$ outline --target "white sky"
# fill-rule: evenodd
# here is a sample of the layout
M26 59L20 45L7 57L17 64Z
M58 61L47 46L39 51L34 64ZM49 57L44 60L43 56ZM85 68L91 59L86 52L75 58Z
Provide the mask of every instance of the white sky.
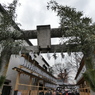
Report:
M59 20L55 13L53 11L49 10L47 10L47 2L51 1L49 0L19 0L19 1L21 4L21 6L17 8L17 13L18 17L17 18L17 22L18 22L22 25L21 28L21 29L30 30L36 29L36 26L39 25L45 25L50 24L52 28L56 27L56 29L59 25ZM65 5L75 8L79 11L83 11L84 15L87 16L91 17L95 23L95 18L94 14L95 10L95 0L55 0L60 4ZM12 2L12 0L0 0L1 3L3 3L7 4L8 2Z

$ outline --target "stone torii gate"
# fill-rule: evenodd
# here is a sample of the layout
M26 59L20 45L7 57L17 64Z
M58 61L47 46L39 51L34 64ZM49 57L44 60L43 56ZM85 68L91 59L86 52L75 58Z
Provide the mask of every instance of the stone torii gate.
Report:
M32 49L33 52L37 52L36 53L41 51L43 53L48 53L46 52L53 53L55 52L53 51L60 52L67 52L67 49L68 45L58 45L60 44L56 45L52 45L51 42L51 35L52 33L52 37L58 37L59 36L60 37L63 35L59 33L61 32L62 33L61 29L57 28L59 29L52 29L51 30L50 25L43 25L41 26L37 26L37 30L34 30L28 31L28 34L26 38L29 39L30 38L31 40L32 37L33 36L33 40L35 38L36 38L38 43L38 45L36 46L25 46L25 50L22 51L22 53L27 53L31 51ZM18 75L15 89L15 93L17 93L18 86L20 85L32 87L33 85L29 84L31 85L20 84L19 82L20 76L20 74L23 72L20 70L21 71L17 70L18 69L22 69L21 68L14 68L14 70L18 71ZM37 94L38 95L37 92L38 94L39 90L35 91L34 90L35 94L31 93L34 92L30 90L32 89L30 89L29 93L34 95ZM74 50L75 50L75 45L73 44L69 46ZM39 81L38 79L38 86L34 86L35 87L37 87L37 90L39 86L40 88L39 83L40 78L38 76ZM22 93L27 94L28 92L29 91L23 92L23 90L21 90L21 91ZM25 35L27 31L24 31ZM30 79L30 83L31 83L31 77ZM44 88L43 86L43 92L44 90L45 86ZM23 73L25 73L24 70ZM44 79L43 76L42 79ZM28 36L29 34L29 38ZM34 37L33 35L35 35ZM20 39L19 37L18 39ZM57 35L58 33L58 36ZM22 67L23 69L23 66ZM33 75L32 76L33 78Z
M13 39L18 39L16 40L24 38L25 39L37 39L38 45L36 46L25 46L23 50L22 49L22 53L27 53L32 50L37 53L38 52L42 51L40 52L44 53L48 53L46 52L53 53L55 52L53 51L60 52L67 52L68 45L70 49L71 47L72 49L71 53L72 52L80 51L77 49L76 51L76 46L78 46L78 44L73 44L69 45L71 44L65 45L64 44L62 45L58 44L54 45L51 44L51 38L55 38L62 37L63 34L65 37L65 32L62 31L61 28L55 28L51 29L50 26L51 25L39 25L41 26L37 26L37 30L30 30L22 31L22 35L19 36L19 38L15 38Z

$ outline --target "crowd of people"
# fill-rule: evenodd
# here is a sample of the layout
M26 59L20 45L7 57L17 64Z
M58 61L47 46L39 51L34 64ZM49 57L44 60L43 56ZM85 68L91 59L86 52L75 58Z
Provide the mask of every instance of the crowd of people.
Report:
M65 91L61 92L54 90L53 91L49 90L44 94L47 95L78 95L80 94L76 91L72 92L74 91L70 92L72 91Z

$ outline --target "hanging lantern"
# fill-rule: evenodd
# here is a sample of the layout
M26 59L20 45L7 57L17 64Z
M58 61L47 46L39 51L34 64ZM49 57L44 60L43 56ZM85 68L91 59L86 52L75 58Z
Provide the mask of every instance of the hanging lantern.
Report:
M47 53L47 57L50 61L50 56L48 51Z
M64 56L63 52L61 52L61 57L64 58L65 54Z
M30 57L31 55L31 60L35 59L34 58L34 53L32 49L29 53Z
M57 56L55 52L54 52L53 56L56 61L57 57Z
M19 52L19 56L21 57L22 48L23 48L22 46Z
M21 51L19 51L19 55L21 58Z

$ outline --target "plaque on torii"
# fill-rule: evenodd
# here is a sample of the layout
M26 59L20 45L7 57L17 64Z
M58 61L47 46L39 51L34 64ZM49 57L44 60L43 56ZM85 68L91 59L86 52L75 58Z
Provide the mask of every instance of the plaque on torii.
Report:
M46 51L50 50L51 46L51 36L50 29L50 25L40 25L42 26L37 26L37 38L39 50L48 50Z

